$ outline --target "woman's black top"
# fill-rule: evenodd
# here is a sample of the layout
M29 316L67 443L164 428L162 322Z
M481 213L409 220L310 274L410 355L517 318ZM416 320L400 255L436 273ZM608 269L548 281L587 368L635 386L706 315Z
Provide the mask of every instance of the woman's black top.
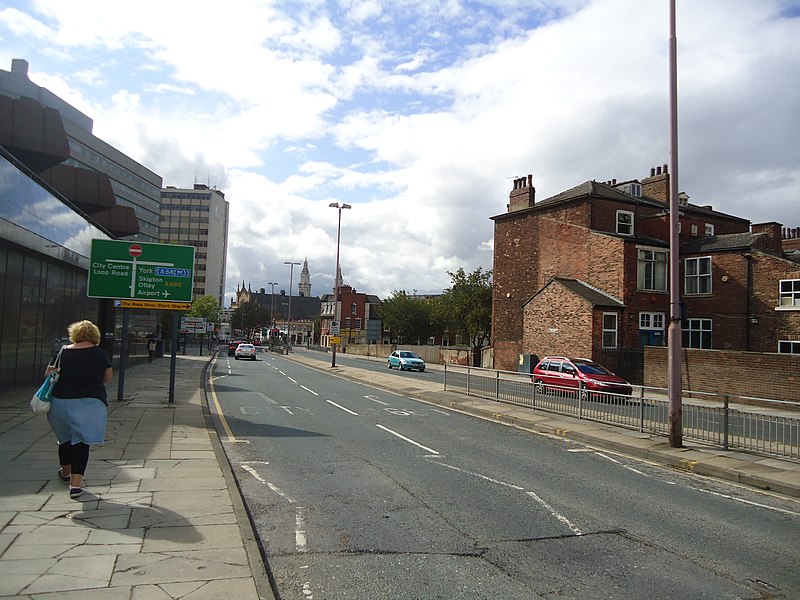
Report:
M107 405L107 395L104 380L105 370L113 365L106 351L99 346L85 348L64 348L61 358L61 369L59 379L54 388L53 396L64 399L77 398L97 398ZM51 362L51 366L55 361L55 354Z

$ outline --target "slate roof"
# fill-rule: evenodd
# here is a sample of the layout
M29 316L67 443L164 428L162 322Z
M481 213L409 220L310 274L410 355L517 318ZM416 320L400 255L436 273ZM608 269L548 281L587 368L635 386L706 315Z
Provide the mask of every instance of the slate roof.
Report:
M737 250L746 250L752 248L758 239L764 235L760 233L743 232L738 233L715 236L704 237L684 243L681 247L681 254L691 254L707 252L715 252Z
M589 302L594 306L602 307L617 308L621 309L626 306L618 299L580 280L568 278L553 277L548 283L528 300L528 302L532 301L537 295L541 293L550 285L554 283L561 284L573 293L583 298Z

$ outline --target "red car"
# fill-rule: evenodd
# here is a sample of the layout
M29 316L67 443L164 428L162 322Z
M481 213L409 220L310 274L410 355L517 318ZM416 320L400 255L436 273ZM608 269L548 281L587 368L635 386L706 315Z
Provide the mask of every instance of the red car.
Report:
M582 390L581 399L586 400L590 399L591 392L625 395L630 395L632 391L631 384L592 360L584 358L572 358L554 356L543 358L535 367L531 378L540 393L545 392L548 387L559 388L576 388Z

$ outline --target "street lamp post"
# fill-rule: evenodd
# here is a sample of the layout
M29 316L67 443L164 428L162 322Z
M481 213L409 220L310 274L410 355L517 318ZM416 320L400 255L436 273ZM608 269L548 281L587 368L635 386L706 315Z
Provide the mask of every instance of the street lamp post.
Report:
M267 282L271 287L270 318L269 345L271 351L273 348L273 338L272 331L275 326L275 305L274 292L275 286L279 284L276 282Z
M337 239L336 264L334 279L334 296L333 319L335 322L337 313L339 290L339 272L341 221L342 209L352 209L350 204L334 202L329 204L329 207L336 208L338 212ZM336 353L338 344L331 344L332 348L332 360L331 367L336 367Z
M275 309L274 292L275 286L279 284L276 282L267 282L267 285L271 285L271 299L270 308L271 326L274 326L275 322L275 315L274 313Z
M287 349L291 347L291 335L290 331L291 323L291 308L292 290L293 266L302 264L298 262L284 261L284 264L290 265L290 274L289 297L288 305L287 322Z

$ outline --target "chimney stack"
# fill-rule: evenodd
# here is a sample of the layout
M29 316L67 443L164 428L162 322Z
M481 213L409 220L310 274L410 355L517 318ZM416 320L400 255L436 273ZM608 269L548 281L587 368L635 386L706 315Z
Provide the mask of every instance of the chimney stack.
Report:
M665 204L669 204L670 188L670 178L668 172L668 167L665 163L663 166L650 167L650 176L641 181L642 187L642 194L648 197L659 201Z
M528 174L527 177L515 178L513 184L513 188L509 196L508 212L513 212L532 207L535 201L535 189L532 184L532 174Z

